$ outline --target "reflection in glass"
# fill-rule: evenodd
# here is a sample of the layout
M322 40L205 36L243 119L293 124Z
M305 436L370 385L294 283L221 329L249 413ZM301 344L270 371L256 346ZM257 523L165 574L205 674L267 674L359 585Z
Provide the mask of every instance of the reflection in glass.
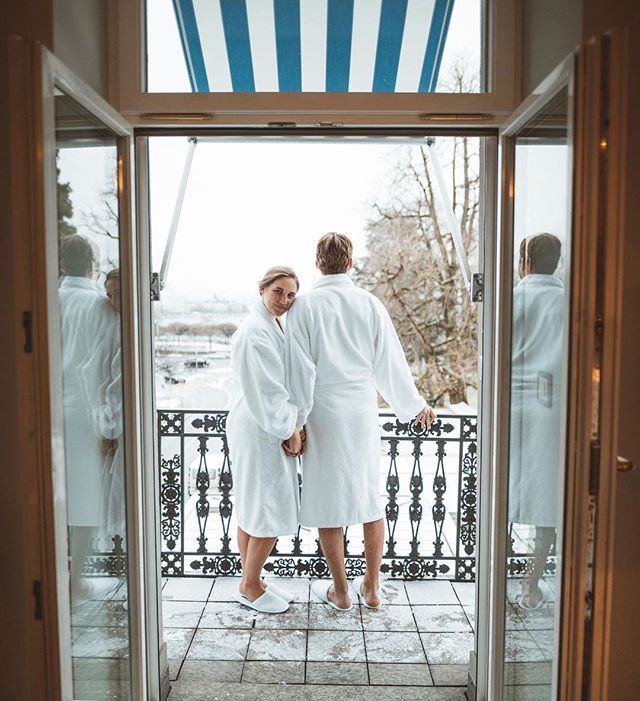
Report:
M129 699L129 653L125 545L126 539L125 516L120 331L120 298L117 178L117 142L112 133L61 92L55 97L58 183L59 296L68 536L70 579L74 697L85 699Z
M564 366L565 331L568 297L564 280L569 258L568 200L569 170L569 151L567 145L567 95L563 92L517 135L515 144L514 251L514 282L512 304L509 489L508 506L509 533L507 567L507 591L505 637L505 699L531 699L531 685L536 685L534 698L552 698L554 635L561 597L559 587L558 530L562 523L562 494L564 470L563 438L565 417L563 398L566 382Z

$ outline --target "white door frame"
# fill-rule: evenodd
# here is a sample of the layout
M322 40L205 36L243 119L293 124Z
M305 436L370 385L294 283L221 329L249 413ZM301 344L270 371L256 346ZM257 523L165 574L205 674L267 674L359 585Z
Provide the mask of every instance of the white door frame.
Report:
M477 699L487 699L489 639L491 569L489 565L492 503L493 466L492 462L493 386L495 335L495 267L497 206L498 130L464 128L450 129L427 127L356 127L337 130L293 128L279 130L276 137L271 130L236 127L199 130L191 126L171 129L135 129L137 160L138 194L138 225L140 254L140 291L144 306L151 297L144 290L144 278L150 279L151 273L148 162L148 138L168 136L200 137L241 140L270 138L280 140L304 137L306 143L312 135L319 141L331 139L331 131L342 140L350 135L371 137L378 134L381 140L389 137L424 138L428 136L467 136L486 137L481 142L481 206L479 240L480 254L478 266L484 277L484 295L479 307L479 376L481 383L478 405L479 432L478 437L479 463L482 467L478 481L476 584L477 623L475 635L477 656L472 657L470 688L479 690ZM143 338L149 355L140 362L144 372L145 364L152 382L153 339ZM147 484L147 499L157 514L157 486ZM147 419L145 426L155 425L155 402L150 396L144 403L145 409L153 406L153 412ZM156 432L147 438L149 455L157 453ZM152 520L149 508L147 530L158 527L159 518ZM148 314L147 328L151 327L151 307L141 315Z
M55 539L55 563L58 645L49 647L49 654L59 661L63 701L73 698L71 659L69 583L67 559L67 533L63 419L61 402L62 388L60 349L60 322L57 295L59 273L58 258L56 148L54 90L59 88L105 125L116 136L118 149L117 164L122 292L121 302L123 375L124 429L124 449L126 466L128 583L129 599L131 678L132 699L145 699L150 691L143 663L148 657L144 629L147 613L144 606L147 599L140 565L145 548L140 519L141 512L140 386L137 364L140 353L136 284L137 249L132 217L131 177L132 163L132 130L129 124L108 104L70 71L47 49L39 45L34 48L34 125L35 151L39 153L35 210L42 210L42 228L36 248L36 274L41 312L35 332L46 341L46 362L41 365L40 380L43 399L48 406L48 418L41 427L42 435L50 437L50 469L53 474L44 500L53 505L53 532L43 532L43 541Z
M498 236L496 246L495 335L493 353L493 365L495 373L492 378L493 433L492 438L491 469L493 479L491 500L492 508L490 543L491 581L486 585L489 596L489 659L486 671L488 695L486 699L478 696L478 701L502 698L503 689L506 582L505 572L507 553L507 511L510 417L511 327L512 301L513 239L515 153L515 138L520 129L538 114L563 89L568 89L570 106L567 121L569 128L567 141L571 150L573 139L573 120L572 99L574 91L574 71L575 57L572 53L544 80L513 114L501 129L500 150L500 169L501 175ZM567 310L565 326L569 331L565 340L565 359L567 359L573 333L570 314ZM554 665L552 699L556 696L558 671L556 658ZM565 392L561 412L568 424L570 418L567 414L567 397ZM557 544L562 543L564 530L561 524L558 529ZM570 524L572 515L568 505L565 517ZM558 561L564 561L563 552L558 545ZM561 629L557 625L555 636L558 644ZM565 473L570 474L572 467L567 461ZM565 376L569 385L569 375L565 366ZM574 158L570 150L570 163ZM567 221L572 222L573 214ZM573 187L570 170L569 177Z

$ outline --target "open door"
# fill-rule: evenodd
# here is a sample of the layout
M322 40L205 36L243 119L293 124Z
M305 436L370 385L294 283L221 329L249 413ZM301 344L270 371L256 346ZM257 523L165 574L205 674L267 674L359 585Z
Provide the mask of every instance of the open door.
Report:
M568 366L571 330L570 306L572 283L573 219L573 133L574 55L561 64L514 114L501 131L500 223L494 256L496 280L490 291L495 317L487 321L483 380L486 390L483 438L485 459L490 463L479 509L490 526L481 533L481 559L492 564L480 572L478 618L478 699L556 699L557 694L560 624L563 601L562 573L565 502Z
M50 517L46 535L53 543L50 571L55 570L55 597L48 599L50 615L57 613L57 630L48 636L50 659L58 659L62 699L128 699L159 698L154 686L154 661L146 662L145 611L148 603L142 578L140 391L136 239L132 221L131 175L132 131L115 111L41 46L33 53L35 137L40 156L35 208L43 217L37 252L39 306L43 312L37 322L46 350L41 370L41 395L48 406L51 475L47 477Z

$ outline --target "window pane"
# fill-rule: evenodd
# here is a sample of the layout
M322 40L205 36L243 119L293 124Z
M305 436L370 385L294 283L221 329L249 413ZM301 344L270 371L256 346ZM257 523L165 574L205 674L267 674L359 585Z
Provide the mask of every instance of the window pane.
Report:
M570 258L570 149L567 143L567 94L565 90L519 132L516 138L513 249L513 305L511 351L511 404L508 519L507 590L505 633L505 698L514 699L552 699L553 660L557 659L555 633L561 600L560 558L563 508L566 371L565 355L569 297L568 274Z
M330 92L385 92L408 93L437 92L478 92L482 89L482 0L293 0L147 0L147 78L149 92Z
M125 493L125 464L123 438L122 372L120 342L120 254L117 162L118 152L116 136L63 92L55 96L58 235L60 273L58 295L60 313L62 390L66 484L68 550L69 556L74 699L129 699L129 630L127 597Z

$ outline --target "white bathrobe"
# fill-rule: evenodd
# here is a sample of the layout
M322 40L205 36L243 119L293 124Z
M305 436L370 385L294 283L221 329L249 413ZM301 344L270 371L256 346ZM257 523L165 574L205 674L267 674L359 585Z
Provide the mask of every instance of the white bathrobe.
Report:
M99 399L99 389L104 380L104 367L101 356L95 352L103 337L104 325L104 312L108 303L106 296L93 281L83 277L67 276L61 282L59 292L61 323L61 345L65 454L68 522L70 526L101 526L104 518L103 500L104 484L102 473L104 460L101 448L101 438L94 419Z
M511 421L509 487L509 522L551 527L557 525L558 491L563 466L562 449L560 442L562 417L560 413L562 393L563 331L566 300L563 282L552 275L532 274L524 277L515 288L513 294Z
M100 382L96 397L85 396L85 405L91 408L91 418L96 434L106 439L117 440L117 446L114 454L103 456L103 505L104 547L110 550L114 545L113 539L116 534L125 539L125 493L123 427L123 401L120 315L109 303L105 297L100 309L102 320L100 332L92 355L80 369L81 386L85 392L91 385L90 377L98 371Z
M316 282L311 292L298 298L287 318L285 361L291 400L299 407L298 426L306 424L307 448L302 460L303 479L300 522L307 527L339 527L374 521L383 517L384 511L379 492L380 470L380 438L376 389L385 398L401 421L412 420L426 405L416 388L401 345L388 313L381 302L370 293L355 286L347 274L326 275Z
M234 500L238 525L248 534L258 537L272 537L296 533L298 525L299 491L296 459L287 457L282 448L282 442L290 437L295 429L297 409L290 401L285 385L284 364L284 336L276 321L260 301L232 338L231 355L234 379L240 390L232 405L227 422L227 430L234 489Z

